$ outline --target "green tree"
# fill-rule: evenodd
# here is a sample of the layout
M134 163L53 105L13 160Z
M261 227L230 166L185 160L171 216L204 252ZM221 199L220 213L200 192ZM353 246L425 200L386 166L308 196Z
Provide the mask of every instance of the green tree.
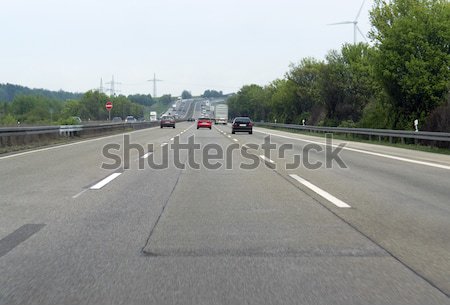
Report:
M184 99L188 99L192 98L192 94L188 91L187 90L183 90L182 95L181 93L181 98Z
M323 124L330 126L337 126L341 120L344 120L351 111L346 104L347 93L346 89L350 79L350 75L348 70L345 65L342 55L337 51L334 50L329 52L326 58L328 63L322 67L321 74L321 92L322 100L326 110L327 119Z
M106 110L105 105L109 98L105 94L98 91L94 91L90 90L83 95L80 101L81 111L81 117L86 120L106 120L109 115Z
M268 116L267 120L273 121L277 120L277 122L282 123L299 123L297 117L302 113L301 106L298 100L297 89L298 89L296 85L292 80L288 79L279 79L274 81L266 88L267 94L270 98L270 102L266 103L268 110L267 109Z
M445 0L393 0L388 2L381 0L375 0L374 7L370 14L373 27L370 35L378 49L375 68L377 78L382 84L389 98L389 102L392 106L393 128L412 128L412 121L417 118L423 119L435 108L444 103L450 80L450 3Z
M16 125L18 120L11 114L8 113L0 118L0 125L9 126L14 126Z
M304 119L310 124L316 124L319 120L323 112L321 90L321 75L325 63L312 58L303 58L298 65L290 65L290 71L286 74L286 78L294 83L296 87L296 96L297 96L295 109L298 117L295 121L299 123Z
M374 66L374 59L376 55L376 50L363 43L355 44L347 44L343 46L341 51L342 55L342 59L349 78L345 87L346 95L345 104L349 111L348 113L344 114L342 119L355 122L360 120L362 116L364 108L372 101L379 100L384 97L380 86L375 77Z
M82 109L83 106L80 101L76 100L70 100L66 102L65 101L62 111L61 116L64 118L68 118L72 116L76 116L81 117L83 116L82 113L86 113L87 112Z
M236 95L228 99L229 112L231 117L240 116L250 116L254 121L265 120L267 112L266 101L267 101L265 89L260 86L253 84L242 87L240 91Z
M150 106L155 102L151 96L150 94L146 95L140 94L136 94L132 95L128 95L128 97L127 97L131 102L145 106Z
M166 105L170 105L172 103L172 99L171 95L165 94L167 95L164 95L158 98L158 101L163 104Z
M66 92L61 90L57 91L53 91L42 89L31 89L27 87L6 83L8 84L0 84L0 101L12 102L17 95L40 96L47 98L47 99L64 101L70 99L79 99L83 94Z
M42 96L38 96L16 95L13 100L11 104L11 111L14 116L20 121L24 123L38 123L40 124L49 123L53 120L58 118L62 108L62 103L59 101L46 98Z
M203 94L202 93L202 97L206 98L210 98L221 97L223 96L223 92L222 91L210 90L205 90Z

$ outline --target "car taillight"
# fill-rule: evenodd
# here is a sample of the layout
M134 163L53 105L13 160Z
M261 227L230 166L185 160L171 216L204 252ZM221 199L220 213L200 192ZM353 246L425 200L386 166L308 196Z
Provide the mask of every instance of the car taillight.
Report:
M254 125L252 124L254 123L250 122L249 121L248 126L252 127Z

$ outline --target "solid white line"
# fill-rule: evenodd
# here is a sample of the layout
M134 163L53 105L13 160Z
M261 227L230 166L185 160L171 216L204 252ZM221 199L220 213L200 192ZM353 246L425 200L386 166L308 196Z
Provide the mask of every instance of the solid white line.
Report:
M113 180L122 174L123 173L114 173L99 182L96 184L90 187L91 190L96 190L100 189Z
M268 158L263 155L260 155L260 158L265 161L269 162L273 164L274 164L276 163L272 160Z
M343 147L343 150L346 150L366 154L386 158L406 162L422 165L439 168L443 169L450 170L450 166L434 163L405 158L401 157L368 151L352 148L347 147ZM290 139L321 145L326 146L326 143L297 138L276 134L259 131L255 131L261 133L275 136ZM340 146L337 145L330 145L335 148Z
M351 206L341 200L337 198L325 191L316 186L304 179L294 174L288 175L300 183L307 187L322 197L329 201L335 205L340 208L351 208Z
M144 159L147 159L152 153L153 152L149 152L147 153L141 157Z

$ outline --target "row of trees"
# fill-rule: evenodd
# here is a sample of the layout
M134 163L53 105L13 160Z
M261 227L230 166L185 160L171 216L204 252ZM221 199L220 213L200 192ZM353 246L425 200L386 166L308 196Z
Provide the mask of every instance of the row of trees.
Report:
M150 95L138 94L130 95L126 96L122 95L110 97L98 91L89 91L83 94L79 93L73 93L62 91L53 91L42 89L32 89L23 86L11 84L0 84L0 125L5 125L10 126L18 124L66 124L77 123L72 117L79 117L84 121L101 121L109 119L109 114L105 107L105 102L110 101L114 104L111 113L111 117L120 117L124 118L128 115L132 115L138 118L147 116L151 110L160 113L169 108L175 99L170 95L164 95L158 98L154 98ZM206 90L204 96L211 97L222 96L222 91ZM192 98L191 92L184 90L181 95L183 99Z
M374 44L344 45L340 51L330 51L324 61L306 57L299 64L291 65L284 78L276 80L266 86L250 85L242 87L238 94L228 100L231 115L249 115L255 120L265 120L301 124L304 119L307 124L337 126L354 126L378 128L412 129L414 118L426 123L425 129L440 131L450 131L450 109L449 100L450 76L450 2L443 0L395 0L388 2L375 0L374 7L370 14L372 25L370 36Z
M207 89L209 90L205 90L201 97L206 98L213 98L222 97L224 96L222 91L211 90ZM193 97L191 93L189 91L185 90L182 91L181 98L184 99L189 99Z
M68 92L61 90L57 91L53 91L44 89L33 89L26 87L18 85L6 83L7 84L0 84L0 102L12 102L15 96L20 95L36 95L52 99L59 100L77 99L81 98L82 94L80 93L74 93Z
M222 97L224 96L222 91L211 90L207 89L209 90L205 90L203 94L201 96L204 98L215 98Z
M132 115L138 118L143 116L156 104L163 108L169 106L173 98L169 95L165 95L158 99L154 99L149 95L131 95L127 97L122 95L110 97L98 91L88 91L78 99L72 99L64 101L50 98L40 95L25 95L21 94L14 96L11 102L0 102L0 125L15 125L19 122L22 124L67 124L74 123L72 117L79 117L84 121L108 120L109 114L105 107L105 102L110 101L114 104L111 112L111 117L120 117L124 118L128 115Z

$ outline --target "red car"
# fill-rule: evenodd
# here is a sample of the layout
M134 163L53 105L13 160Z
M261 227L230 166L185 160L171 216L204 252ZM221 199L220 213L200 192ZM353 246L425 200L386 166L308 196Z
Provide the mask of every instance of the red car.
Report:
M210 118L206 117L199 117L197 121L197 129L202 128L207 128L211 129L212 127L212 122Z
M160 128L167 127L171 127L175 128L175 124L176 122L174 117L173 116L169 116L165 115L166 116L162 116L160 122Z

